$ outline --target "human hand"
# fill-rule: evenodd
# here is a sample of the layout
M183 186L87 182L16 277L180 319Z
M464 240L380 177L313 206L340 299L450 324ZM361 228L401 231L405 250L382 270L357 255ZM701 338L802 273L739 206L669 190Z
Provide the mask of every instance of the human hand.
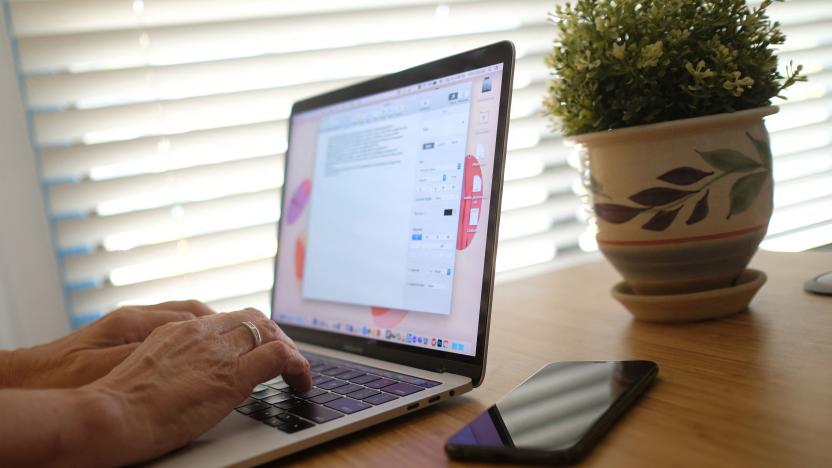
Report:
M125 359L154 329L166 323L183 321L214 314L208 306L198 301L186 301L174 301L148 306L131 306L119 308L75 332L53 342L34 347L12 351L9 355L8 375L0 377L0 386L23 388L46 388L79 387L104 376Z
M112 452L101 458L116 464L136 463L159 456L183 445L214 426L250 394L256 385L282 374L287 383L301 391L311 389L311 375L308 362L299 352L293 341L272 321L254 308L183 322L170 323L154 330L139 347L107 376L85 387L116 403L119 415L113 423L116 427L115 440L104 449ZM259 328L263 343L255 349L251 332L240 324L244 321L251 321Z

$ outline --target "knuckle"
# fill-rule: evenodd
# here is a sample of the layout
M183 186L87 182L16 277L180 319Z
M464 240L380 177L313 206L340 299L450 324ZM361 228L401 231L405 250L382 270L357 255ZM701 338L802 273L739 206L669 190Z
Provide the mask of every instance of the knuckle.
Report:
M171 323L181 329L185 332L190 333L196 333L200 331L201 327L199 322L195 321L185 321L177 323Z
M265 314L258 309L250 307L243 309L243 313L247 316L256 319L261 319L265 317Z
M282 341L274 341L272 345L274 348L274 353L279 357L284 359L290 356L292 351L289 345Z
M198 311L203 310L207 308L206 304L198 300L194 299L190 299L185 301L185 303L188 309Z
M256 324L261 331L265 337L267 337L271 340L275 340L279 338L279 330L274 322L270 320L265 319L261 319L256 322Z

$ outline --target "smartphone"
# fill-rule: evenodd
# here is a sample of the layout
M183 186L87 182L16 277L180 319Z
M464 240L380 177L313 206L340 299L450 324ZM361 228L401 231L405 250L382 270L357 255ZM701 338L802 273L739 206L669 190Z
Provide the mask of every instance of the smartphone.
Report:
M648 387L658 373L658 366L653 361L625 361L560 362L548 364L449 439L444 449L452 459L500 462L546 464L570 464L579 461L609 429L612 425Z

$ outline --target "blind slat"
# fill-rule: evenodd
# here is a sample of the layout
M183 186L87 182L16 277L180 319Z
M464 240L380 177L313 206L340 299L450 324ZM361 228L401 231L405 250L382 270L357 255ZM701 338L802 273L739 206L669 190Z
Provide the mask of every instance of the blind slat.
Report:
M8 0L35 137L73 311L77 315L103 313L122 303L197 297L226 310L252 305L268 308L287 127L290 104L303 97L495 41L513 39L518 52L505 178L497 269L501 272L557 262L596 247L585 222L586 208L575 194L580 191L571 150L539 111L550 73L543 60L557 33L545 14L562 0L474 1L379 0L282 2L269 0L145 0L114 2L107 0ZM790 61L802 65L810 80L788 89L780 113L768 119L774 157L775 210L767 246L812 245L832 224L832 2L817 0L792 0L771 6L770 17L781 22L789 40L778 53L781 69Z
M546 52L550 47L552 27L547 25L506 32L468 35L464 36L350 47L334 50L326 50L169 66L82 73L28 76L26 80L30 107L52 109L70 106L91 107L191 97L294 85L332 80L374 76L407 68L416 63L424 62L500 40L512 39L520 53L529 56ZM548 77L548 72L539 58L534 58L534 67L522 67Z
M69 283L89 287L100 287L111 278L116 285L147 281L240 263L271 256L276 246L276 227L273 223L253 227L194 237L184 240L140 247L127 251L98 251L88 255L67 257L64 262L66 278ZM500 232L500 241L528 236L549 230L554 223L575 219L575 212L581 208L580 202L574 197L565 194L552 197L541 205L510 211L504 215L503 222L508 227Z
M437 17L435 5L408 6L398 10L381 9L351 13L347 22L341 13L282 18L266 18L153 28L137 28L118 31L25 38L19 41L23 69L28 72L92 71L108 69L179 64L233 59L245 57L325 49L336 49L352 45L407 41L432 37L449 37L469 34L511 30L527 24L545 24L547 10L552 6L548 0L516 0L511 2L491 1L455 5L447 16ZM407 22L397 21L402 17L408 18Z
M272 281L273 259L264 259L190 274L115 287L110 285L98 289L75 292L70 297L77 313L84 314L106 311L126 302L131 304L160 302L172 298L183 298L199 297L208 303L238 296L256 293L270 288ZM585 228L584 224L577 222L559 224L556 230L523 238L501 241L498 248L497 269L508 269L519 260L534 261L539 264L552 258L547 254L550 249L553 257L558 248L574 248L577 237Z
M77 314L91 314L108 311L124 303L137 304L158 303L172 298L185 299L197 297L206 302L257 292L270 288L272 283L273 259L265 259L191 274L116 287L108 286L98 289L73 293L70 299Z
M338 12L347 13L358 10L426 4L436 6L435 0L352 0L348 2L328 0L307 0L300 2L252 0L178 0L144 1L139 12L130 1L117 2L110 0L43 0L31 1L10 0L16 35L23 37L38 35L77 34L99 31L222 22L267 17L279 17ZM442 0L444 4L456 5L470 0Z
M43 175L46 180L91 177L96 180L170 170L282 153L287 148L285 121L265 123L146 138L102 144L84 145L62 148L47 148L42 151L43 165Z
M283 182L283 156L271 156L225 163L220 166L200 166L174 171L97 182L91 181L74 184L55 185L49 188L49 198L53 200L51 208L54 214L69 213L94 213L107 216L126 212L221 198L227 196L279 188Z
M166 207L114 216L99 216L87 218L62 220L56 223L58 249L74 251L80 249L94 249L102 246L108 250L125 250L139 246L177 240L184 238L263 224L277 221L280 208L280 198L277 190L269 190L264 192L232 196L217 200L191 203L183 206Z
M256 255L274 250L276 246L276 224L271 223L262 225L201 236L194 236L184 241L175 241L159 244L138 247L127 251L97 251L88 255L67 256L64 260L64 270L68 283L94 286L105 283L113 272L152 264L157 261L173 260L175 266L178 259L182 258L182 266L192 265L199 259L208 265L206 269L219 267L228 262L241 263L252 259L252 252ZM238 257L217 259L214 255L219 252L239 252ZM170 270L165 264L155 270L157 275L163 275ZM152 271L148 268L143 271L151 280L164 276L153 277Z
M353 82L353 80L284 88L262 90L160 102L135 104L103 108L70 110L59 112L43 112L34 114L34 123L38 140L42 144L53 142L87 142L91 139L100 141L107 139L107 135L132 135L139 138L275 121L288 118L293 103L303 98L337 88ZM516 117L530 116L538 112L545 87L542 81L515 91L511 114Z

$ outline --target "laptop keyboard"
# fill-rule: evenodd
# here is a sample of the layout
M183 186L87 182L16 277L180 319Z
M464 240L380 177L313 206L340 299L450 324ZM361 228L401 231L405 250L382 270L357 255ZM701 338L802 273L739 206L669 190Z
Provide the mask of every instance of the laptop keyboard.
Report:
M382 369L308 353L303 353L309 362L312 372L313 389L302 393L290 387L279 377L257 386L248 399L236 407L237 411L287 433L293 433L380 405L394 401L401 397L416 393L441 384L436 382Z

